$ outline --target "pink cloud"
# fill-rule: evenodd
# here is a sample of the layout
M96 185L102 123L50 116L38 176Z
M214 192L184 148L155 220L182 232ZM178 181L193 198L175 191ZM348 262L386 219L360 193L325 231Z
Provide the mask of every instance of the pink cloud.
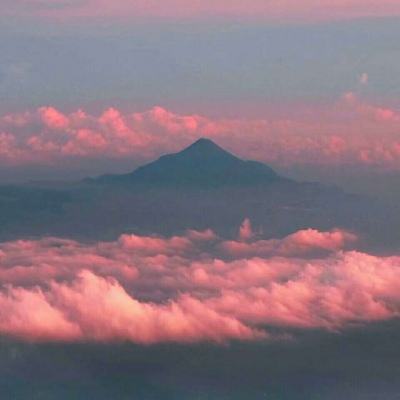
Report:
M142 303L129 295L115 280L100 278L87 271L82 271L71 284L51 282L49 290L45 291L38 289L26 290L18 288L9 288L7 295L0 295L0 312L1 316L0 329L2 333L30 340L53 340L57 341L70 340L92 340L101 341L130 340L137 343L148 344L163 341L172 341L189 342L201 340L223 341L227 339L252 339L264 337L263 333L247 327L234 318L223 316L203 305L202 302L187 295L163 305L148 303Z
M0 334L36 341L72 341L83 340L106 341L127 340L137 343L212 341L221 342L229 340L257 340L271 336L263 326L334 329L345 329L350 325L397 318L400 311L400 256L380 257L345 249L355 244L356 236L340 230L324 232L309 229L300 231L281 239L261 240L254 236L245 241L225 241L210 230L201 232L189 231L184 235L169 238L122 235L117 241L85 244L70 240L51 238L0 243Z
M79 338L80 334L79 328L75 324L70 322L65 319L61 311L51 306L40 289L32 290L26 290L22 288L9 288L6 294L2 293L0 296L0 331L3 334L36 341L55 340L75 340Z
M399 299L396 289L399 283L398 258L380 258L356 252L349 252L331 257L327 259L310 262L300 268L286 280L276 280L264 287L252 287L240 292L231 289L227 290L218 298L210 299L211 306L221 311L229 313L234 312L239 319L254 323L275 324L279 326L306 327L320 327L330 329L340 329L344 326L399 317Z
M240 227L239 232L239 239L242 241L247 241L251 239L254 235L251 224L250 220L247 218L246 218Z
M173 237L168 239L157 237L143 237L131 234L132 235L124 235L120 236L119 241L123 249L129 250L141 254L153 255L162 254L175 254L190 250L192 243L188 238L182 237ZM198 235L202 235L202 232L192 234L192 237Z
M400 114L396 109L371 104L362 100L354 92L348 92L334 104L304 109L300 113L293 109L287 109L287 116L278 116L266 111L267 119L213 119L198 115L180 115L159 107L140 113L124 113L112 107L98 116L88 114L81 110L68 114L64 114L52 107L41 108L35 111L0 116L0 165L56 164L71 159L75 162L86 159L99 160L106 158L116 160L132 159L139 163L149 161L164 153L177 151L200 137L208 137L244 158L255 159L283 167L296 164L337 165L357 164L396 169L400 169ZM100 174L108 171L98 170Z
M282 239L258 240L250 242L244 243L241 237L242 241L225 241L220 244L220 249L227 254L236 257L266 256L275 255L288 257L293 256L303 256L322 253L320 252L333 252L354 245L357 239L356 235L340 230L336 230L329 232L320 232L314 229L301 230Z
M69 122L68 118L56 109L52 107L43 107L38 110L38 112L45 126L51 129L57 130L58 129L62 130L68 128Z

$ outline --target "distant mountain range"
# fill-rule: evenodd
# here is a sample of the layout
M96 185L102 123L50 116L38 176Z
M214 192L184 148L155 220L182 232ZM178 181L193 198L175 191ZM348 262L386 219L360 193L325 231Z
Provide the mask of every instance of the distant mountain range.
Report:
M23 237L60 236L88 240L104 240L113 239L125 231L149 234L176 234L188 229L202 229L211 228L222 235L232 238L243 219L249 217L263 237L281 237L297 230L311 227L322 230L332 229L337 227L359 232L365 242L378 246L399 246L400 214L397 209L388 208L371 199L346 193L339 189L316 183L301 183L282 177L267 165L254 161L244 161L226 151L210 140L200 139L180 152L164 156L127 174L117 175L104 175L97 178L89 178L76 184L47 188L42 184L38 186L0 186L0 241Z

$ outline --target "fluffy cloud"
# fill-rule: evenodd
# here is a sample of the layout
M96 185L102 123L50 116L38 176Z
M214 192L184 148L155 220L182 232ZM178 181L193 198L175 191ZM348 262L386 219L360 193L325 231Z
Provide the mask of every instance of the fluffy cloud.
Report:
M209 230L203 232L189 231L184 235L170 238L123 235L116 241L85 244L70 240L51 238L0 243L0 333L28 340L76 341L81 340L110 341L127 340L137 343L148 344L167 341L188 342L199 341L258 340L271 336L264 327L271 324L284 330L288 327L302 328L343 329L351 325L399 317L400 308L400 256L378 257L350 249L357 242L354 235L343 231L319 232L311 229L300 231L281 239L262 240L255 234L243 236L243 226L250 226L250 221L246 221L239 232L238 240L225 241Z
M0 331L5 334L32 340L94 340L101 341L128 340L138 343L149 344L161 341L175 341L190 342L200 340L222 341L227 338L244 339L252 339L265 336L262 332L247 327L235 318L222 315L206 306L199 300L188 295L183 295L173 301L163 304L143 303L130 296L117 281L99 277L88 271L81 271L71 284L52 282L49 289L44 292L40 289L30 290L10 288L7 293L0 296L0 312L1 316Z
M329 232L320 232L314 229L302 230L290 235L283 239L277 240L257 240L253 242L243 242L244 230L249 223L247 219L241 227L239 236L242 241L225 241L220 244L220 250L235 257L252 257L257 256L262 257L274 255L286 257L304 255L319 254L327 252L340 250L353 243L357 240L356 236L350 233L340 230L336 230ZM246 240L252 237L246 233Z
M245 158L256 159L282 166L306 163L335 165L356 164L377 166L396 169L400 168L400 114L394 109L372 105L361 100L356 94L348 92L336 104L300 110L287 110L287 116L272 115L265 119L212 119L198 115L179 115L160 107L139 113L124 113L112 107L97 116L88 114L81 110L66 115L53 107L43 107L35 111L4 115L0 119L0 165L56 164L71 159L77 162L84 159L99 160L106 158L116 160L134 159L138 163L146 162L166 152L177 151L203 135L213 139L221 145ZM99 174L109 171L99 170Z

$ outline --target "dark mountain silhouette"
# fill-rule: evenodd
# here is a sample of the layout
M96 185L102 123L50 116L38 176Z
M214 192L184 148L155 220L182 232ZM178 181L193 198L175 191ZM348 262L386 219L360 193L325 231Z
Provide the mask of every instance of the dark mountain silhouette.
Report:
M187 229L204 229L209 228L226 237L236 236L238 227L244 218L250 218L255 228L264 238L281 237L300 229L311 228L322 230L341 228L357 232L369 246L399 246L400 214L397 208L391 208L365 197L346 193L337 188L317 183L301 183L280 176L269 167L259 162L242 160L226 151L208 139L200 139L182 151L174 154L166 155L130 173L121 175L108 175L71 185L44 188L32 185L23 187L0 187L0 241L26 237L59 236L87 240L113 240L124 232L171 235L181 233Z
M286 180L278 175L272 168L260 162L243 160L233 155L220 147L212 141L208 139L201 138L180 152L173 154L164 155L157 160L141 167L131 173L120 175L106 175L90 181L95 183L116 184L131 184L173 186L216 187L227 185L245 186L268 183Z

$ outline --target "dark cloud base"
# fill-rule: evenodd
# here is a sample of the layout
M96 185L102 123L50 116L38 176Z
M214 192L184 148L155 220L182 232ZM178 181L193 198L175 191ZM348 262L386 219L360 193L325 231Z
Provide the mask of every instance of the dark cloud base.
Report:
M356 328L341 334L313 331L296 335L296 340L264 343L233 343L226 346L202 345L161 345L145 347L128 344L32 344L12 342L3 338L0 345L0 396L6 400L94 399L187 400L195 399L224 400L257 400L261 399L280 400L341 400L346 399L361 400L398 400L400 365L399 321L390 321L360 329Z

